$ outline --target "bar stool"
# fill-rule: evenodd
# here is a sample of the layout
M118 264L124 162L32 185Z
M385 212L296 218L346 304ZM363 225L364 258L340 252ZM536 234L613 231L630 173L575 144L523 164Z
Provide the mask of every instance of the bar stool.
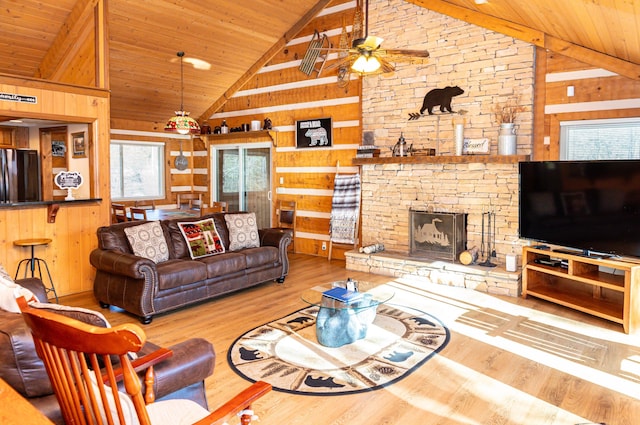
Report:
M40 279L46 287L46 293L53 292L57 304L58 301L58 296L47 264L45 260L34 256L34 249L36 246L47 245L52 242L52 239L46 238L37 238L35 239L28 239L16 240L13 242L14 246L27 247L31 247L31 258L26 258L20 261L14 278L17 279L22 265L25 264L24 277L27 278L27 271L30 267L31 273L31 277L35 277L35 269L37 264ZM44 264L49 280L49 288L42 275L41 264Z

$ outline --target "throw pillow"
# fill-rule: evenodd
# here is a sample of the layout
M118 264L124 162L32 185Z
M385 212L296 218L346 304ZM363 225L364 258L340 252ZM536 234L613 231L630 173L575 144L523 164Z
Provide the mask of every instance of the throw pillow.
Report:
M169 252L162 228L158 221L152 221L139 225L125 228L124 231L135 255L149 259L157 263L165 261L169 259Z
M16 298L23 296L28 302L37 301L37 299L33 293L28 289L16 284L6 271L2 265L0 265L0 309L14 313L20 313L20 310L16 301Z
M228 228L230 245L229 248L230 251L236 251L245 248L250 248L259 247L260 244L255 213L242 213L240 214L225 214L225 220Z
M192 259L200 258L212 255L220 254L225 252L224 246L218 233L213 218L191 222L179 222L178 226L184 237L189 248L190 255Z

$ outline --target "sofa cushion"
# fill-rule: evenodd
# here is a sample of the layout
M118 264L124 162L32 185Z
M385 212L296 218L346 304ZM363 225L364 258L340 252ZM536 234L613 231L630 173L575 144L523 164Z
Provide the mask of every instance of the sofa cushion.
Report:
M242 253L228 252L223 255L204 258L198 261L206 265L207 277L213 278L243 271L246 269L246 256Z
M158 287L160 291L173 289L184 285L188 285L206 280L207 274L206 266L199 261L174 259L161 263L157 265Z
M262 247L247 249L242 251L246 258L246 265L247 269L253 268L265 265L270 265L272 266L278 263L279 257L279 253L278 249L274 247L266 246L267 247Z
M259 247L260 245L255 213L228 214L225 215L225 220L228 228L230 244L229 249L231 251L237 251L241 249Z
M212 218L193 222L179 222L178 226L182 233L189 249L190 257L193 259L224 253L225 249Z
M139 225L125 228L124 231L131 246L133 253L138 256L146 258L158 263L168 260L169 256L169 252L167 243L165 239L163 230L158 221L152 221Z

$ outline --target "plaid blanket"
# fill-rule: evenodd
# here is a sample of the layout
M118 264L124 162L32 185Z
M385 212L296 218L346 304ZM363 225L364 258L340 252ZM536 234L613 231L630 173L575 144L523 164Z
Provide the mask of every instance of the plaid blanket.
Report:
M334 188L330 226L330 238L332 242L339 243L352 244L356 242L356 225L359 214L360 202L360 174L350 175L335 175Z

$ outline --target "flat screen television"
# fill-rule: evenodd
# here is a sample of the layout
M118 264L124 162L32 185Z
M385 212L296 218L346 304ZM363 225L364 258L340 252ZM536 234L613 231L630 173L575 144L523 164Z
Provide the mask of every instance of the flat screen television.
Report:
M640 160L608 160L604 161L559 161L519 162L519 227L520 237L580 251L584 254L607 254L618 256L640 257Z

